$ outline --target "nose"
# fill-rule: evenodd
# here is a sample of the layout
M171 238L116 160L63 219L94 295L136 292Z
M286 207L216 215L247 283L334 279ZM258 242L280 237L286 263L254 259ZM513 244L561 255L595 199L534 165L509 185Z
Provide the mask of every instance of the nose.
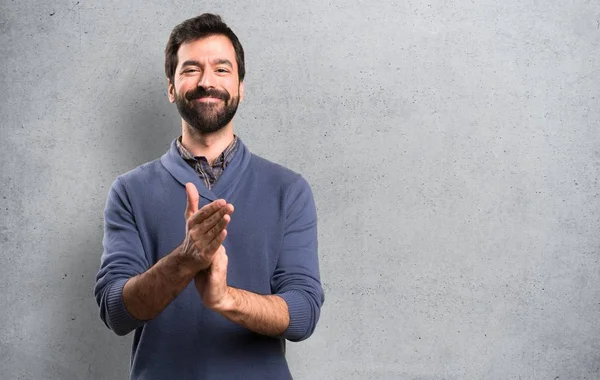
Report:
M214 73L210 70L203 70L198 83L198 87L202 87L205 89L212 88L210 87L214 88L215 82L215 78Z

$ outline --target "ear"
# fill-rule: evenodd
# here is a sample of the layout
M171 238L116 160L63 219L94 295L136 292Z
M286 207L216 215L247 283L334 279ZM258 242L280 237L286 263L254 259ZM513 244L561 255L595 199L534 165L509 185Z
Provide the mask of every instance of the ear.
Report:
M173 84L171 82L169 78L167 78L168 94L169 101L170 103L174 103L175 101L175 88Z
M244 82L241 82L239 86L239 98L240 102L243 101L244 97Z

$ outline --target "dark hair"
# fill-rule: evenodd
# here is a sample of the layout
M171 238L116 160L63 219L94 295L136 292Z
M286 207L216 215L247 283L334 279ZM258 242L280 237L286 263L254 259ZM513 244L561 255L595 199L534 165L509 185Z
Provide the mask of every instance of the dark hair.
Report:
M244 80L245 74L244 52L242 46L237 37L233 32L222 20L220 16L208 13L205 13L199 16L186 20L175 27L171 33L165 49L165 73L170 82L173 83L176 68L178 64L178 58L177 54L181 44L213 35L224 35L230 40L235 50L238 69L238 75L240 83Z

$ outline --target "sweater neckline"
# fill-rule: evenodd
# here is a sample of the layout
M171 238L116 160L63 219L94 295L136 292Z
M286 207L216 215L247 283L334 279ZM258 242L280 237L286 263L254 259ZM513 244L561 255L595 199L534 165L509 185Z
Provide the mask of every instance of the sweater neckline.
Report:
M222 197L230 195L232 188L238 181L250 162L251 154L238 135L238 150L216 183L212 186L212 190L208 190L192 167L182 158L177 149L176 138L171 143L170 149L160 158L162 164L169 173L184 187L187 182L192 182L198 190L200 196L211 202Z

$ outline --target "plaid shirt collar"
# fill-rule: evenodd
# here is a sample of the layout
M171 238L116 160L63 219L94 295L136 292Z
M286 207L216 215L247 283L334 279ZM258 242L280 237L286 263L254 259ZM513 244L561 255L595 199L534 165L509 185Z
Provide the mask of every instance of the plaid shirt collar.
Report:
M181 156L198 174L208 189L210 190L211 188L218 179L234 157L237 150L238 142L238 137L234 134L234 139L216 159L212 164L209 163L207 158L203 156L194 156L181 144L182 137L181 136L176 140L177 148Z

